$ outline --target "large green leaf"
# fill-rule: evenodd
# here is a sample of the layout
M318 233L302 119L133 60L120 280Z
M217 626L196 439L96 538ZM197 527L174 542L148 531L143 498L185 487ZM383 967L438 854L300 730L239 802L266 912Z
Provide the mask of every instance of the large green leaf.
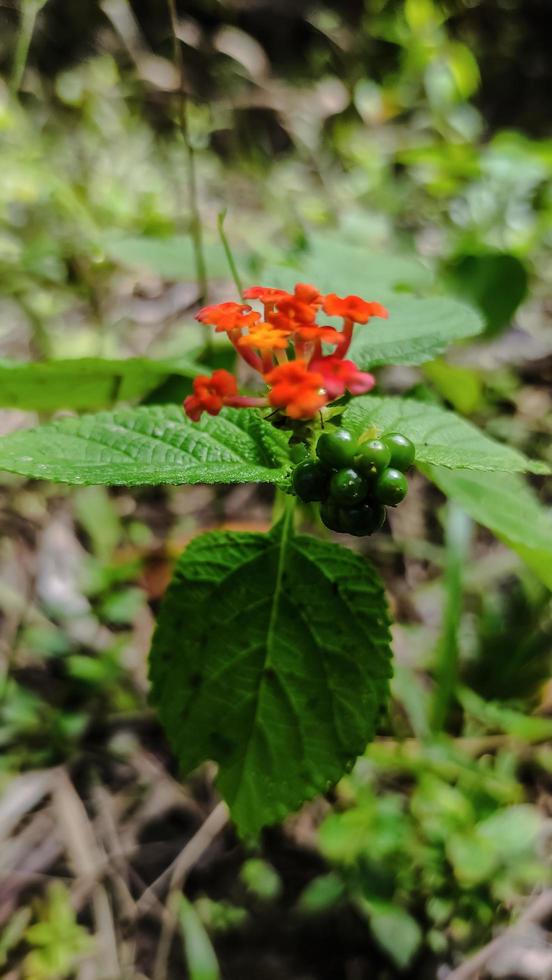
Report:
M438 466L424 466L423 471L445 494L456 501L475 520L488 528L520 555L547 587L552 590L552 517L540 504L535 494L518 474L498 474L448 470Z
M453 299L445 297L421 299L400 294L384 300L389 312L389 320L373 319L365 326L357 326L350 356L362 369L387 364L419 364L433 359L456 341L479 333L482 328L482 319L472 308Z
M157 238L150 236L120 237L110 235L105 238L104 245L107 252L113 259L127 266L147 269L168 280L193 281L196 277L195 252L190 236L173 236L165 238ZM209 276L213 278L229 278L228 264L222 245L215 243L205 243L203 251Z
M200 372L200 367L191 362L180 358L173 361L156 361L140 358L114 360L94 358L83 358L24 363L0 358L0 406L47 412L63 409L88 410L110 406L119 401L130 401L144 396L155 389L169 376L192 377Z
M210 532L194 540L177 564L175 576L162 607L151 653L152 697L183 770L189 771L208 758L219 763L218 784L241 834L253 834L262 826L281 819L305 800L335 783L373 735L378 716L387 693L390 664L388 621L382 585L373 567L358 555L340 546L308 537L292 536L289 513L269 535Z
M255 482L282 482L286 475L286 436L274 429L254 410L225 409L218 417L205 416L197 423L188 420L179 406L147 406L56 420L35 429L18 431L0 439L0 468L28 477L72 484L140 485Z
M296 267L282 266L270 266L262 275L267 284L290 289L298 280L312 282L324 293L333 292L343 295L358 294L370 300L380 300L394 294L398 290L404 289L411 290L429 287L432 280L432 272L416 256L377 252L359 245L344 241L334 235L329 234L311 239L307 251L297 259Z
M334 292L341 295L356 294L368 300L383 302L389 310L389 320L374 319L366 326L358 325L350 356L363 368L384 364L417 364L434 358L457 340L477 334L484 328L482 318L470 307L448 297L418 298L411 291L426 291L431 284L432 272L414 256L372 252L368 249L341 241L330 235L313 240L308 251L294 268L275 266L265 270L262 277L267 284L290 289L297 280L313 282L323 292Z
M473 309L455 300L444 297L417 299L411 291L427 291L432 281L432 272L416 256L374 252L359 245L346 242L334 235L324 235L311 240L309 248L293 265L273 265L264 269L261 278L265 284L291 289L297 281L312 281L324 292L335 292L342 295L351 293L385 303L390 313L389 321L373 320L368 327L358 326L352 354L362 368L390 363L416 364L433 359L457 340L477 334L483 329L483 320ZM108 236L105 248L113 258L128 265L147 268L169 279L188 280L195 278L195 260L190 238L179 236L163 239L147 238L116 238ZM213 277L229 278L228 265L221 245L206 244L205 253L209 274Z
M373 425L380 431L400 431L416 444L416 461L457 469L494 470L546 473L550 471L546 463L530 460L515 449L497 442L454 413L435 405L409 398L374 396L370 395L352 400L344 414L344 421L351 430L358 435Z

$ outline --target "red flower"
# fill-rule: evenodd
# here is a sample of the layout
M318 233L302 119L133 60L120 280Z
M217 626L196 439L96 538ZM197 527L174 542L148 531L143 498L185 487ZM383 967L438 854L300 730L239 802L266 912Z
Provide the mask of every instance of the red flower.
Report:
M247 299L256 299L265 304L273 304L290 297L290 295L287 291L271 287L253 286L246 289L243 293L243 297Z
M324 379L322 374L310 371L305 361L295 360L277 366L265 376L265 380L271 387L268 398L271 405L275 408L283 410L290 417L296 419L304 419L311 418L328 400L324 391Z
M322 375L325 389L330 400L340 397L347 390L353 395L358 395L366 393L372 389L376 382L372 374L360 371L355 363L349 360L343 360L336 356L328 356L312 360L310 366L311 370Z
M281 329L269 323L260 322L251 326L249 333L240 337L237 342L239 348L246 347L269 351L286 349L288 345L290 332L287 330Z
M365 324L372 316L388 318L388 311L380 303L374 302L368 302L357 296L351 295L341 298L334 294L329 294L324 297L323 306L324 311L329 315L334 316L339 316L356 323Z
M317 309L292 297L281 301L277 305L277 312L268 314L270 321L275 323L279 327L293 331L297 326L315 323Z
M295 287L293 296L288 294L276 301L277 312L269 314L271 320L278 326L293 331L298 325L313 324L322 301L321 295L317 289L311 285L298 283Z
M323 297L317 288L309 284L299 283L295 286L294 295L297 301L319 308L322 305Z
M313 342L318 343L325 343L339 345L342 341L343 335L338 331L331 327L327 326L320 326L314 324L299 325L294 332L295 337L300 341L307 343Z
M244 303L228 302L204 307L196 314L196 319L228 333L229 339L242 359L263 377L269 389L267 394L256 396L238 394L236 379L225 370L215 371L211 377L199 376L194 380L193 393L184 400L184 408L189 418L199 420L204 411L216 416L224 406L263 408L269 405L295 419L309 419L326 404L341 396L347 390L354 395L366 393L375 385L372 374L360 371L355 363L344 359L351 343L355 323L367 323L371 316L388 317L387 310L379 303L366 301L357 296L340 297L335 294L322 295L316 287L303 283L296 283L293 293L273 287L251 286L244 293L244 298L259 301L264 305L264 317ZM321 306L326 313L343 319L342 330L316 323ZM332 356L322 356L322 346L325 342L335 346Z
M206 376L200 375L195 377L193 383L194 394L187 396L184 402L184 409L188 417L194 421L198 421L204 411L214 416L220 412L223 406L237 394L237 382L233 375L222 368L214 372L212 376Z
M258 322L261 318L259 313L252 310L251 306L232 302L223 303L204 307L195 315L195 319L205 324L216 326L216 332L228 332L240 329Z

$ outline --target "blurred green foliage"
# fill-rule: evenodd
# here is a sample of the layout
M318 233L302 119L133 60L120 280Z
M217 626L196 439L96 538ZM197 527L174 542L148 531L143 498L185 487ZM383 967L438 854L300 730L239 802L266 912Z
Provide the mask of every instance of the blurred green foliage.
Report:
M46 899L36 905L36 921L31 923L25 930L24 937L31 949L23 961L23 975L26 980L51 980L55 977L61 980L72 975L79 960L93 949L92 939L87 931L77 923L72 903L67 890L61 882L55 882L49 886Z
M418 750L397 743L369 748L365 759L341 785L340 798L347 808L327 815L320 829L320 849L334 868L323 897L322 880L317 878L301 898L302 909L320 908L322 903L349 900L365 915L375 937L398 967L410 964L424 940L438 956L446 955L450 947L468 949L484 941L489 927L519 894L543 881L543 867L538 852L545 824L538 808L523 801L523 793L516 777L514 756L505 748L491 762L490 758L472 759L448 739L422 744Z

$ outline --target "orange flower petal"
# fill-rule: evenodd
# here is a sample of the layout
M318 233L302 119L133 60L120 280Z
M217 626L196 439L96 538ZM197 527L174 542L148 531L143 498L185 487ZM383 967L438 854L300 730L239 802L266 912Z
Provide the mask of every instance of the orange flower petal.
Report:
M372 316L387 318L389 313L380 303L368 302L357 296L351 295L342 298L334 294L329 294L324 297L323 308L328 315L339 316L362 324L367 323Z
M244 298L249 299L256 299L263 303L274 303L287 298L291 298L291 295L287 291L271 287L254 286L246 288L243 293Z
M193 385L194 393L184 400L184 409L188 417L194 421L198 421L204 411L216 416L221 410L227 399L236 395L238 390L236 378L224 369L218 369L211 376L199 375L194 378Z
M329 400L323 387L324 379L321 373L309 371L306 361L296 360L278 366L264 376L267 383L272 386L268 396L269 402L273 407L283 410L289 417L298 419L311 417Z
M234 302L228 302L204 307L195 315L195 319L205 324L215 326L217 332L230 331L253 325L261 319L260 314L247 305Z
M248 334L243 335L237 342L239 347L248 347L260 350L282 350L287 348L289 341L289 331L280 329L269 323L262 322L252 326Z
M331 327L325 326L318 326L314 324L312 325L299 326L295 331L295 336L300 340L304 342L317 342L333 344L339 345L343 339L343 334Z

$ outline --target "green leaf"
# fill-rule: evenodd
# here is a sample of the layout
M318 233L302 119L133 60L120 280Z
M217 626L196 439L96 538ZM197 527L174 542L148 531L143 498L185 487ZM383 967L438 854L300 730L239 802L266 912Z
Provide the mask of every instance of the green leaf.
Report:
M259 900L274 900L279 896L282 890L282 884L281 879L278 873L272 865L260 858L250 858L243 863L240 872L240 878L246 888L256 896Z
M481 311L486 321L486 333L492 335L497 333L511 322L516 310L527 294L529 277L526 267L518 257L509 253L491 252L479 254L465 254L458 257L452 262L448 270L452 291L473 302Z
M192 378L200 372L200 367L189 361L182 359L171 361L155 361L139 358L120 360L108 360L92 358L24 363L0 358L0 406L45 412L51 412L61 409L87 410L111 406L118 401L131 401L143 397L158 386L170 375Z
M145 236L127 237L117 237L110 235L104 239L104 246L108 255L115 260L130 267L143 268L153 272L168 280L185 281L195 280L196 276L195 254L192 241L189 236L173 236L166 238L157 238ZM215 243L204 243L204 253L208 274L212 278L229 278L228 264L222 245Z
M423 471L446 495L457 501L472 518L489 529L506 544L516 551L548 588L552 590L552 520L549 513L540 504L535 494L522 478L515 474L495 474L476 472L452 471L436 466L424 466Z
M369 300L381 300L382 296L388 297L401 289L413 290L430 286L432 279L432 271L413 255L401 255L372 251L362 246L347 242L334 235L325 235L310 241L308 250L298 258L297 269L286 266L273 266L262 272L266 283L290 290L298 280L312 282L324 293L335 292L341 295L358 294Z
M549 468L545 463L530 460L520 452L506 445L500 444L454 413L438 406L410 398L388 397L370 395L352 400L344 414L344 422L357 436L372 425L383 431L400 431L416 444L416 462L460 469L518 471L528 471L536 473L549 473Z
M287 439L253 410L226 409L217 417L204 416L199 423L189 421L179 406L147 406L56 420L35 429L18 431L0 439L0 469L32 478L78 485L97 484L126 486L172 484L263 482L279 483L285 480L289 467L286 463Z
M358 903L360 909L368 918L373 936L380 946L400 969L404 969L409 966L421 945L422 939L422 933L416 919L397 904L377 898L370 898L360 897Z
M161 611L151 653L152 698L183 770L188 772L208 758L219 763L218 786L242 835L255 834L262 826L278 821L304 801L336 782L373 736L377 718L387 694L390 663L388 620L382 585L373 567L361 557L335 544L291 534L289 511L269 535L210 532L194 540L179 561Z
M373 320L368 327L359 326L351 353L362 368L390 363L414 364L433 359L455 341L479 333L483 327L483 320L472 308L450 298L419 299L403 291L425 290L431 285L432 273L416 256L374 252L331 235L310 241L309 250L299 259L296 267L280 265L267 267L261 276L267 284L289 289L298 281L312 281L324 292L351 293L386 303L390 313L389 321ZM113 258L131 266L145 267L168 279L191 280L195 278L195 261L190 238L176 236L168 239L140 238L114 238L109 236L105 248ZM213 277L228 278L228 268L222 245L207 244L205 250L208 272Z
M209 937L194 906L182 895L179 907L179 921L184 941L184 949L190 980L220 980L221 975L217 958Z
M297 280L312 282L323 292L335 292L340 295L357 294L368 300L383 302L389 311L389 320L374 319L366 326L358 325L350 355L363 369L383 364L416 364L433 359L455 341L479 333L483 327L482 319L472 308L452 299L443 297L419 299L411 294L411 290L426 290L431 285L432 273L414 256L372 252L362 247L344 242L330 235L312 241L308 252L300 259L298 268L270 267L262 274L267 284L291 289Z
M445 841L445 846L447 857L452 866L456 878L466 887L473 887L483 883L487 879L492 880L498 864L498 858L489 841L479 834L477 828L469 828L464 831L450 834Z
M467 688L460 688L457 692L457 696L465 712L485 725L488 729L502 731L515 738L530 743L552 739L552 719L546 717L529 715L511 708L498 701L489 701L480 697L473 691Z
M297 905L299 911L306 913L318 913L328 910L340 902L345 897L345 885L343 881L337 874L331 872L327 874L320 875L313 879L309 883L301 893Z
M440 358L423 365L423 372L425 376L444 399L456 410L462 414L471 415L479 409L483 401L483 381L481 373L474 369L450 363Z
M544 820L537 807L530 804L519 804L497 811L478 824L478 831L486 842L488 847L492 848L505 863L514 864L526 854L533 852L538 844L538 838L544 829L543 825Z
M363 369L388 364L419 364L433 359L454 342L481 332L482 320L472 308L453 299L442 297L422 299L399 295L383 299L389 313L389 320L372 319L366 326L357 326L350 354L351 358Z

